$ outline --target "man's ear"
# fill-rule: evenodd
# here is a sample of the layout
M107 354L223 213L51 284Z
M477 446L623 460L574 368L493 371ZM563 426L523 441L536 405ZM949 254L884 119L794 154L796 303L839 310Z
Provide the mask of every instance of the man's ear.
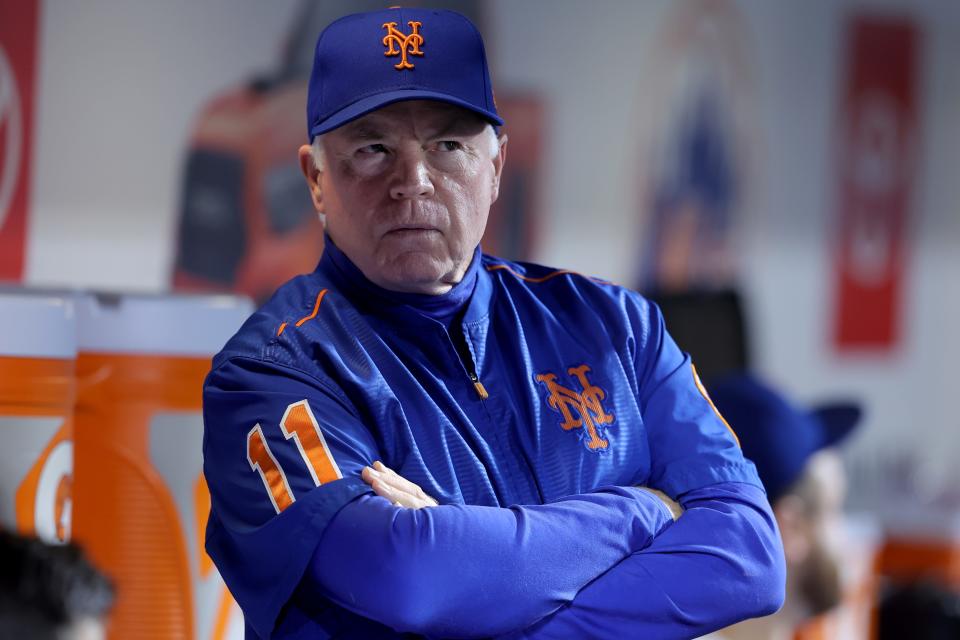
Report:
M499 193L500 181L505 160L506 154L506 150L508 139L506 134L502 134L498 139L499 146L498 151L493 160L495 172L493 181L491 203L492 204L497 200Z
M313 157L312 149L311 145L302 145L298 151L300 167L308 185L313 203L315 208L318 213L324 213L323 202L323 196L320 184L320 180L322 173L317 167Z
M787 567L793 567L802 564L808 556L812 545L810 528L804 502L799 496L788 494L779 498L773 506L773 510L780 530Z

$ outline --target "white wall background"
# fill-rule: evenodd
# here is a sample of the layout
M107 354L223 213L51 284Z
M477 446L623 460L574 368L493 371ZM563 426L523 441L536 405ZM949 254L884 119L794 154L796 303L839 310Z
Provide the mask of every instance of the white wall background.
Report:
M898 449L918 452L927 483L948 478L960 485L953 461L960 452L960 418L954 408L954 363L960 361L960 180L960 3L931 0L857 3L823 0L796 3L744 0L734 3L744 17L753 113L742 263L760 369L800 400L807 401L840 392L861 395L870 414L852 449L864 463ZM180 165L196 112L211 94L273 65L297 4L293 1L122 2L87 0L83 3L47 1L43 4L36 147L27 272L29 284L148 290L165 289L172 257ZM649 96L643 91L655 34L675 2L491 1L487 42L498 87L535 88L550 106L546 153L544 207L547 214L538 260L632 283L642 242L637 193ZM847 12L862 7L908 14L920 25L923 51L921 170L915 183L915 213L906 278L902 348L883 357L838 357L830 349L832 172L831 133L838 101L841 31Z

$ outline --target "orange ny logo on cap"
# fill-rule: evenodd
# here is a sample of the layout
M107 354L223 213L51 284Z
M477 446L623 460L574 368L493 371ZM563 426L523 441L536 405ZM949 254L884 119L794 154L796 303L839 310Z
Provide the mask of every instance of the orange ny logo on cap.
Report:
M419 48L424 42L423 36L418 33L422 23L417 21L408 21L408 25L413 31L409 34L405 34L398 30L396 22L389 22L382 24L383 28L387 30L387 34L382 40L383 45L389 48L383 54L388 57L401 55L401 61L394 66L398 70L415 68L413 64L408 61L407 56L412 55L423 56L423 52Z

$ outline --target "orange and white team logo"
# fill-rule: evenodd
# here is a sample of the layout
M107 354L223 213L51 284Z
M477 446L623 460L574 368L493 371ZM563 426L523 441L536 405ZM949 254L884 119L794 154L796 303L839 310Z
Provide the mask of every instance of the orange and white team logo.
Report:
M4 475L13 472L16 489L14 497L15 527L21 533L34 535L50 543L64 543L70 541L72 505L73 457L72 427L61 418L3 418L0 422L6 427L11 420L17 422L17 434L11 433L7 441L20 441L15 454L21 460L4 460ZM48 434L52 427L56 430L52 437ZM22 464L23 472L16 470Z
M602 402L606 396L605 391L590 382L586 374L592 370L585 364L575 367L568 368L567 373L577 378L582 390L578 391L563 386L557 382L557 375L549 372L536 375L535 379L545 385L549 395L547 401L549 406L561 415L562 419L560 426L565 430L582 428L586 431L583 439L587 448L593 451L601 451L608 448L610 442L601 436L600 430L605 426L613 423L616 417L604 408Z

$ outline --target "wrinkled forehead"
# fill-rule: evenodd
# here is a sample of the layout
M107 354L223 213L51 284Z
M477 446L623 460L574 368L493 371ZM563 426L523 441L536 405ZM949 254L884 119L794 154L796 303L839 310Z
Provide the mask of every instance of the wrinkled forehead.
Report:
M408 135L420 138L433 137L440 135L456 135L461 136L478 135L484 131L488 124L485 120L469 110L445 102L429 100L412 100L394 103L371 112L328 133L346 139L379 139L402 135Z

